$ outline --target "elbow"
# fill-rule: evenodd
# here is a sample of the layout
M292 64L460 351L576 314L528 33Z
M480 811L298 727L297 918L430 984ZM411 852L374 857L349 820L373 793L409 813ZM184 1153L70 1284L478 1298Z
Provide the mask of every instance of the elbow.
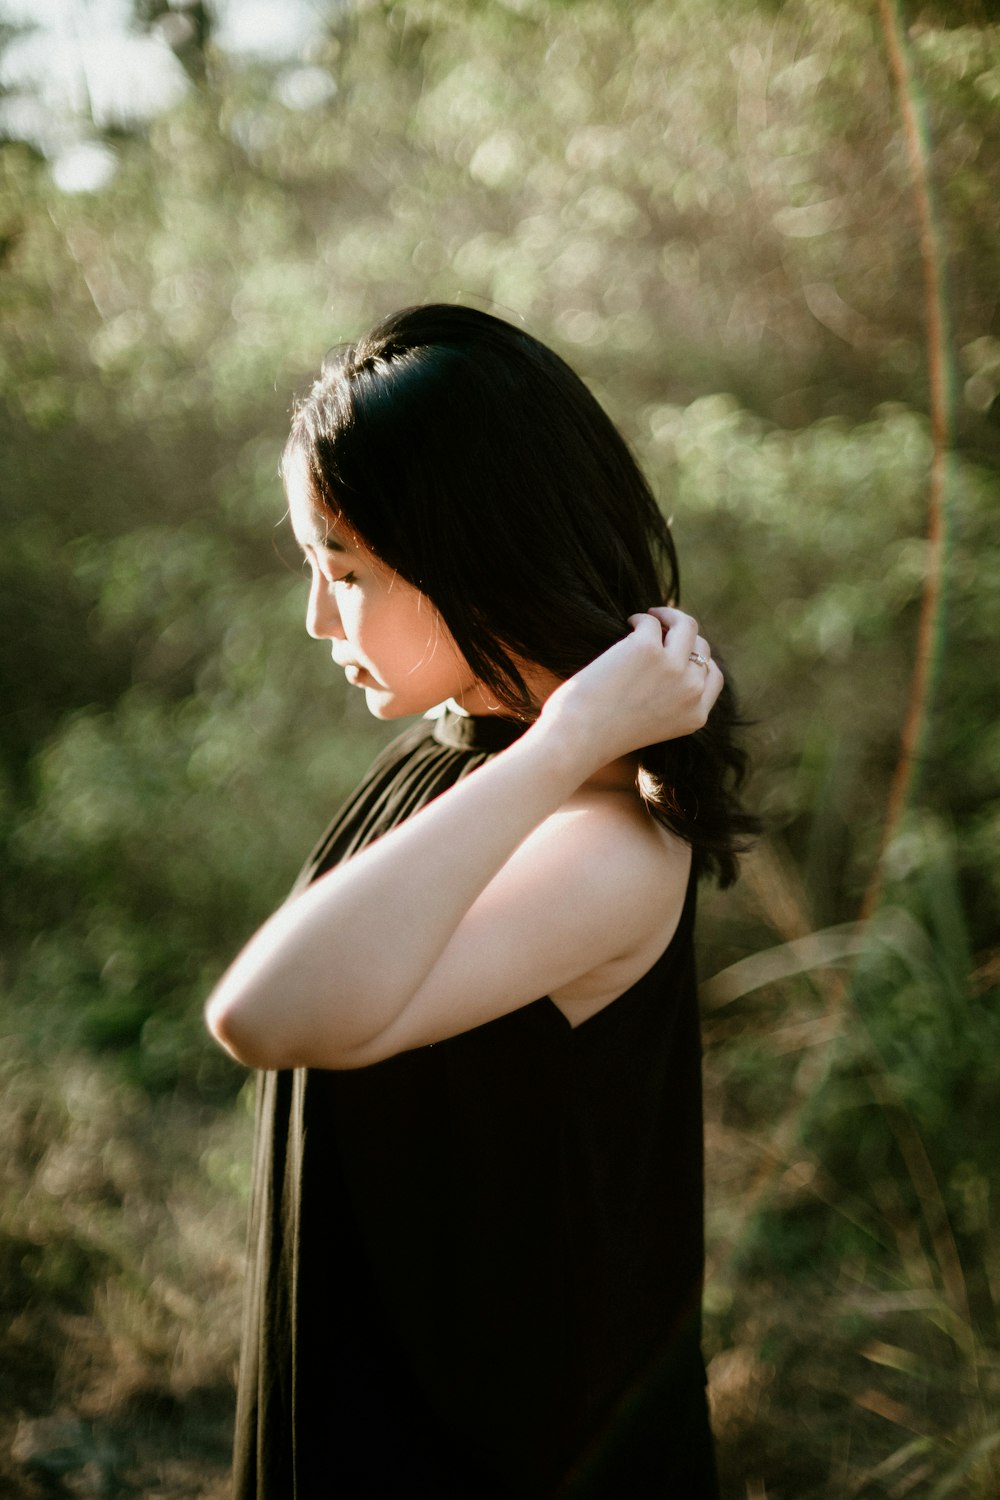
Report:
M205 1020L208 1031L229 1055L247 1068L269 1071L308 1067L336 1070L351 1070L369 1065L386 1055L375 1042L363 1041L351 1046L342 1041L338 1046L331 1036L316 1038L293 1031L287 1016L279 1018L254 1005L250 997L229 995L221 985L210 997L206 1005Z
M205 1011L206 1026L212 1036L236 1061L251 1069L272 1070L295 1066L294 1060L288 1057L282 1039L274 1034L274 1027L262 1022L249 1003L244 1003L217 990L208 1000Z

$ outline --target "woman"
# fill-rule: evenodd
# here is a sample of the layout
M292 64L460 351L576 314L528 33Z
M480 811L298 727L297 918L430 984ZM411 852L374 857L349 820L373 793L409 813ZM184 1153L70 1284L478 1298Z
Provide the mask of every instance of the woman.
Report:
M318 847L292 896L242 951L208 1002L209 1027L239 1061L262 1070L236 1454L238 1497L420 1497L509 1500L712 1496L715 1486L698 1335L702 1253L702 1161L698 1031L692 945L696 875L733 879L740 838L752 825L734 800L743 760L732 744L732 699L693 619L659 602L677 597L672 538L626 445L588 390L559 358L521 331L474 309L431 305L393 315L337 358L296 413L282 466L292 522L312 575L306 623L379 718L426 714L381 756Z

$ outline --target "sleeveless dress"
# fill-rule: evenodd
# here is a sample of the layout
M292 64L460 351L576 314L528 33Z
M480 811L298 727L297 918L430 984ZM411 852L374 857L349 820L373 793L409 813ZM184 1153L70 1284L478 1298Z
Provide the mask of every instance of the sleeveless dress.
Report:
M678 930L663 955L631 989L575 1029L547 997L461 1035L352 1071L302 1070L260 1074L247 1285L235 1444L235 1500L703 1500L717 1495L700 1348L703 1199L700 1049L692 939L696 892L692 876ZM304 867L299 888L400 822L515 739L522 728L508 721L451 714L407 729L379 758Z

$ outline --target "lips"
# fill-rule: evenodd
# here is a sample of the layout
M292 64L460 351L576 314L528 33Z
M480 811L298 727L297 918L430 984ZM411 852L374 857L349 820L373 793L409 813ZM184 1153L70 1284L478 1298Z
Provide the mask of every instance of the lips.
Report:
M338 659L335 648L331 653L334 664L343 671L349 684L361 687L378 687L382 685L372 673L354 661Z
M349 684L363 688L381 686L377 679L367 670L355 663L346 663L343 667L346 678Z

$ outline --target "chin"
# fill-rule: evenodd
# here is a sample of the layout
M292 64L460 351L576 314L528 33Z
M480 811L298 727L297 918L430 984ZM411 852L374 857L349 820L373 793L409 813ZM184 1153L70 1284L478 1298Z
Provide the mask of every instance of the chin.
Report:
M385 689L367 688L365 692L366 703L369 713L378 720L389 721L401 718L417 716L426 712L427 708L434 707L434 703L415 702L401 699L390 691Z

